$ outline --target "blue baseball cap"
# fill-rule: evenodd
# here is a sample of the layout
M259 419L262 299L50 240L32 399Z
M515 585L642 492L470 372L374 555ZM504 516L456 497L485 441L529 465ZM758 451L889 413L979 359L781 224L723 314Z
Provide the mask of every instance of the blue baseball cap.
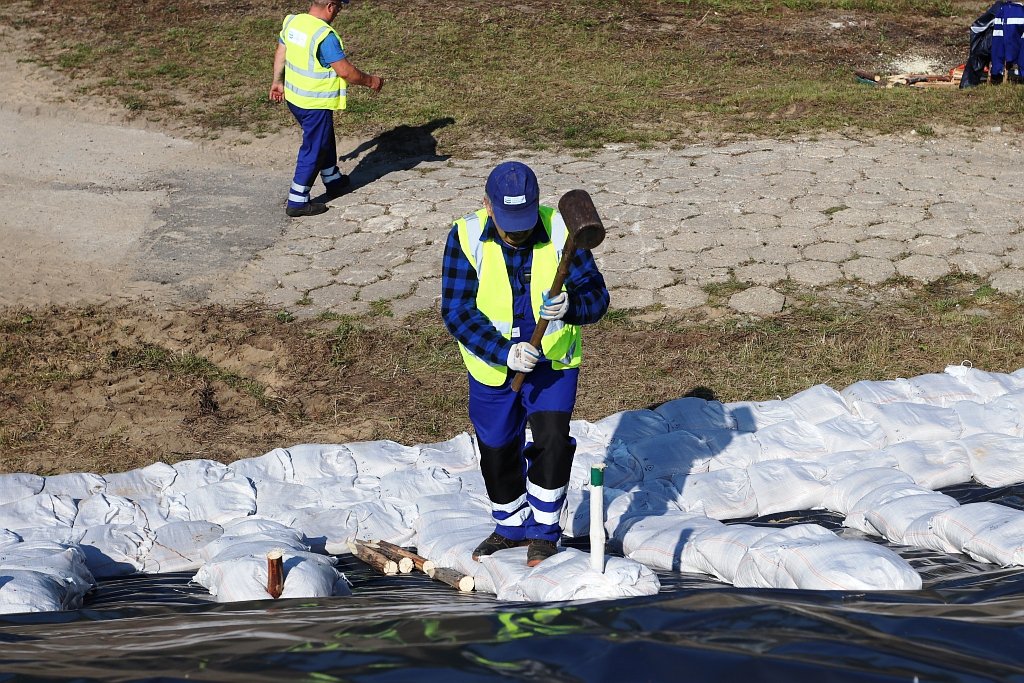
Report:
M539 220L539 188L535 173L525 164L515 161L508 161L500 164L493 169L487 179L485 189L486 195L490 202L495 221L504 232L521 232L533 229Z

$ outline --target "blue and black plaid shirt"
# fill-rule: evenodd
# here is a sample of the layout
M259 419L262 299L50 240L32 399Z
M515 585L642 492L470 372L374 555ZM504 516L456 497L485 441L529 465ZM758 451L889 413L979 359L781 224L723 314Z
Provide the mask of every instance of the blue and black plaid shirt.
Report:
M549 237L539 223L530 240L521 247L513 247L501 240L492 220L488 218L484 228L484 240L495 240L501 247L513 292L515 325L521 334L513 340L505 339L476 305L478 282L477 274L459 244L457 228L453 225L448 237L443 255L441 313L446 326L452 335L475 355L494 364L504 365L514 342L529 341L536 324L529 296L529 276L532 264L533 247L539 242L547 241ZM603 278L589 251L577 249L564 285L569 294L569 307L563 321L569 324L581 325L598 322L609 306L609 295Z

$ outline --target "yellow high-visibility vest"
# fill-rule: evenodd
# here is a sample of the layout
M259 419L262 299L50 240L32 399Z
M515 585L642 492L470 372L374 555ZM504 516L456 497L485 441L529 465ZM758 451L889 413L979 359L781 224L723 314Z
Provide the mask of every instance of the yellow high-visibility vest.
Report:
M286 48L285 71L285 99L296 106L306 109L345 109L347 104L347 83L330 67L322 66L316 56L320 43L332 32L341 44L341 38L329 24L309 14L304 13L285 17L280 36Z
M496 240L483 240L483 234L487 219L486 208L455 221L460 245L478 277L477 307L506 339L510 339L514 322L512 289L509 281L501 246ZM553 208L541 205L540 210L541 221L550 239L546 242L535 244L533 249L530 287L531 305L535 320L539 320L539 309L556 273L568 232L562 218ZM542 349L545 357L550 360L554 369L558 370L579 367L582 357L580 327L557 320L549 322L542 340ZM465 365L474 379L488 386L501 386L509 375L507 365L491 363L475 355L460 342L459 346Z

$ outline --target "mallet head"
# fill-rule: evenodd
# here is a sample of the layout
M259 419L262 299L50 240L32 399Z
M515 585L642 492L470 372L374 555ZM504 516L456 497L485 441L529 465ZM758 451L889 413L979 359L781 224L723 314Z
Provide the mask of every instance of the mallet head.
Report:
M575 189L567 192L561 197L558 203L558 209L574 242L576 248L591 250L598 246L604 239L606 232L600 217L590 196L585 190Z

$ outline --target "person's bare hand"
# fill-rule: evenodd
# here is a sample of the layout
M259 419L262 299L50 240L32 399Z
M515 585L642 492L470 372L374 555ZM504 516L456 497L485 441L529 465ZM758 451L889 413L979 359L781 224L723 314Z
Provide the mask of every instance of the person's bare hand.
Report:
M269 99L274 102L280 102L284 101L284 87L283 83L274 83L271 87L269 93Z
M378 75L371 75L369 87L375 92L380 92L384 84L384 79Z

